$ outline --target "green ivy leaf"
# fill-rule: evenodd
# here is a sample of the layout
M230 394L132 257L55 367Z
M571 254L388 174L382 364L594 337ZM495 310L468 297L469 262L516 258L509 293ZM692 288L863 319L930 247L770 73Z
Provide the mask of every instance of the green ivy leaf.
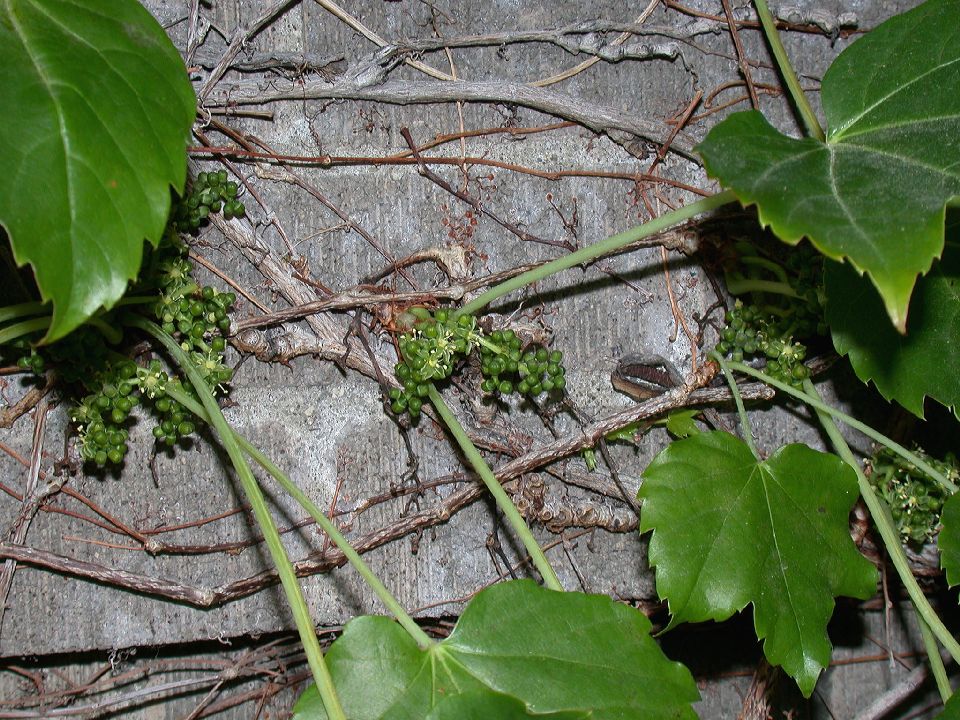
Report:
M937 540L940 557L941 568L945 571L948 586L953 587L960 584L960 493L956 493L947 499L941 513L941 528Z
M438 704L424 720L529 720L533 717L537 720L588 720L592 717L590 713L574 711L541 714L529 712L525 704L517 699L488 690L461 693L440 700ZM294 720L307 720L326 717L316 685L312 683L299 699L295 711Z
M631 717L650 719L695 718L691 705L699 696L688 669L665 658L649 633L651 624L643 614L606 596L552 592L527 579L498 584L479 593L467 606L451 636L425 652L392 620L380 617L360 617L349 623L326 657L345 711L350 720L414 720L455 717L443 706L450 698L464 696L459 702L482 709L507 702L520 703L526 713L566 720L587 717L597 720ZM326 716L316 690L304 694L295 709L295 720L323 720Z
M855 472L838 458L798 444L785 446L764 462L757 462L746 444L726 432L708 432L674 442L655 457L646 470L639 495L642 500L640 532L654 530L649 547L650 564L655 566L658 595L667 600L672 617L671 624L725 619L752 602L757 637L764 640L764 651L771 664L780 665L794 678L805 696L810 696L820 671L830 662L831 647L826 631L836 596L870 597L876 589L876 570L857 552L849 533L849 512L858 495Z
M882 301L872 286L848 267L829 262L825 269L826 317L837 353L848 355L856 374L865 382L872 381L887 400L894 400L919 417L924 417L924 397L931 397L957 413L960 402L960 365L957 354L957 342L960 337L960 247L949 241L943 257L917 284L911 302L906 336L899 335L884 319L885 313Z
M960 192L960 4L955 0L932 0L884 23L846 49L829 68L822 82L822 97L828 128L826 144L813 139L794 139L780 134L756 111L734 114L713 128L699 148L709 173L734 191L743 204L757 204L760 221L787 243L796 244L806 235L824 255L837 260L847 258L859 273L866 272L880 293L889 316L901 333L905 329L908 303L918 274L926 273L943 248L944 204Z
M0 223L7 229L17 265L32 264L43 300L53 300L54 316L46 340L62 337L102 307L115 304L139 269L145 238L156 244L165 228L170 206L170 186L182 191L186 172L186 142L195 112L195 98L182 61L162 29L137 0L0 0L0 139Z
M531 714L524 703L508 696L491 692L467 693L453 696L443 701L427 716L427 720L529 720L533 718L540 720L590 720L591 714L585 711L581 712L577 711L540 714Z
M675 437L681 438L685 438L699 433L700 431L694 419L702 411L695 409L687 409L672 412L668 415L665 421L665 425L668 432Z

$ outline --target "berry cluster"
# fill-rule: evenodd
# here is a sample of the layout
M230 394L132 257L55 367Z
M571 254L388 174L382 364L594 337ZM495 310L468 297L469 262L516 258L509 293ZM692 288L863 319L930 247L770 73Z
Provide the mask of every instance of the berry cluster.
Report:
M530 346L522 351L522 341L512 329L494 331L481 345L481 371L484 377L481 387L485 393L509 395L514 392L534 398L545 392L562 391L566 383L561 351L551 351L541 346Z
M393 412L400 414L406 411L415 419L419 416L422 405L429 392L429 384L449 378L456 363L470 353L482 336L474 317L468 315L454 316L446 309L439 309L432 314L424 308L411 308L408 312L414 317L413 329L401 336L398 343L400 360L395 367L395 374L403 387L391 389L389 395Z
M222 353L225 348L223 334L229 330L230 322L227 314L236 300L235 293L220 293L210 286L206 286L199 290L187 295L183 288L169 289L161 295L154 308L155 315L160 322L163 330L170 335L179 337L186 350L205 351L209 349Z
M244 204L237 199L238 183L227 180L227 173L224 169L214 172L203 172L199 173L192 186L190 191L174 209L172 220L174 228L180 232L194 232L201 226L211 213L221 212L226 219L243 216L245 211Z
M408 411L414 420L418 417L431 385L450 377L458 363L479 346L481 370L484 377L480 387L487 394L509 394L517 392L534 398L545 392L562 391L566 383L561 353L538 346L523 347L522 339L512 330L497 330L486 337L472 315L455 315L445 308L432 313L424 308L411 308L406 312L412 320L412 328L400 337L398 343L400 359L394 371L402 387L390 389L391 410L398 414Z
M78 429L81 457L99 467L121 463L127 451L129 413L139 404L141 394L149 403L158 423L152 432L158 443L170 446L196 430L191 413L165 394L168 386L197 397L191 384L169 377L157 360L142 368L113 349L122 339L123 315L118 311L92 318L88 323L57 343L37 348L24 341L19 366L39 374L54 366L65 384L81 398L70 413ZM224 364L225 336L231 323L227 315L237 297L232 293L222 293L211 287L199 287L193 278L192 267L186 256L187 250L176 231L195 229L210 212L222 211L228 216L242 214L242 205L236 200L237 184L227 181L224 171L200 174L190 195L174 208L165 234L156 249L148 249L140 279L123 311L144 311L157 319L165 332L177 339L214 393L232 379L232 369Z
M16 361L19 368L41 376L50 367L56 367L60 380L70 385L85 384L98 373L108 361L108 353L101 330L92 325L84 325L55 344L39 347L26 338L20 338L10 344L10 349L20 354Z
M229 330L230 322L227 314L236 300L234 292L221 293L211 286L198 287L192 276L192 267L185 256L186 248L177 240L170 245L158 263L155 278L157 299L153 306L153 312L165 332L179 340L181 347L188 352L192 362L199 369L211 391L215 393L232 379L233 371L223 362L226 343L224 335ZM195 431L192 415L179 403L166 396L165 389L168 383L200 401L190 384L169 378L157 361L153 361L148 368L141 370L140 381L143 392L152 402L152 408L158 420L152 432L157 442L169 447Z
M720 340L715 348L717 352L736 361L741 361L748 356L762 355L766 357L766 373L780 381L798 387L809 377L809 369L803 364L807 351L806 346L793 340L792 336L783 334L784 330L774 316L764 314L757 306L744 304L738 299L733 308L725 314L725 326L720 333Z
M71 411L71 418L80 428L80 449L82 458L102 467L108 463L119 464L127 452L128 433L124 426L132 409L139 405L137 367L131 360L121 360L106 365L98 375L95 391L85 396Z
M941 510L948 497L947 490L922 472L914 465L887 448L882 446L866 463L865 473L871 483L890 508L895 523L905 541L921 544L932 541L939 529ZM913 452L956 483L960 477L957 458L949 453L943 462L931 457L918 448Z
M805 338L824 336L828 335L828 328L825 321L822 292L823 257L806 244L787 255L784 261L784 268L789 274L789 281L797 297L783 297L780 309L774 313L774 322L778 324L777 333L782 336L790 336Z

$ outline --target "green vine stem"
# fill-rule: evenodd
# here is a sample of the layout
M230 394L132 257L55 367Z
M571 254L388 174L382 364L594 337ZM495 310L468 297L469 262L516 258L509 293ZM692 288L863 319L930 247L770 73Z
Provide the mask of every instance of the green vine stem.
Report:
M755 446L752 434L752 429L735 379L729 365L719 352L714 351L709 354L719 365L724 376L729 386L735 402L744 439L753 456L759 461L760 457Z
M782 75L792 98L810 135L822 142L826 139L823 129L801 87L797 76L776 29L775 20L770 12L765 0L754 0L762 27Z
M958 486L922 459L893 440L853 417L824 403L817 397L812 397L743 363L730 361L729 365L732 369L755 378L795 398L859 431L873 440L885 446L908 462L914 465L945 488L951 494L956 493Z
M786 283L775 281L740 277L728 276L725 283L729 292L733 295L742 295L748 293L770 293L788 297L796 298L800 297L793 287Z
M780 282L789 286L789 278L786 271L781 265L766 258L756 255L743 255L738 257L738 261L741 265L758 267L766 270L775 275Z
M335 525L323 512L281 469L261 451L244 437L231 428L232 433L242 449L277 481L279 485L304 508L344 555L400 624L423 650L436 643L417 624L369 567ZM168 396L185 407L200 419L209 424L209 414L188 395L173 388L167 388L166 392Z
M884 543L885 548L918 614L956 662L960 663L960 645L930 605L914 577L888 507L876 494L830 414L814 406L821 424L838 454L856 473L859 489L876 527ZM809 379L803 382L805 394L810 398L820 399L815 387Z
M544 584L552 590L563 591L563 588L554 570L514 504L478 451L463 428L432 383L429 386L429 399L472 466L496 501L497 505L504 514L529 554L535 566L543 578Z
M347 720L340 703L315 632L314 625L291 563L282 544L277 528L271 516L261 489L247 463L231 429L200 373L177 343L153 323L132 315L128 323L143 330L158 340L184 372L198 394L214 428L235 469L265 541L278 574L327 715L332 720Z
M18 322L0 329L0 345L5 344L21 337L49 327L52 320L51 316L46 316Z
M0 322L6 322L13 319L48 313L50 308L45 304L38 302L27 302L25 303L0 307Z
M924 647L929 659L931 668L942 702L946 703L953 694L936 639L930 628L920 615L916 608L914 608Z
M668 229L699 214L713 210L735 201L736 197L732 191L727 190L687 205L576 251L523 273L489 289L455 311L454 315L473 314L495 300L513 291L562 271L619 249Z

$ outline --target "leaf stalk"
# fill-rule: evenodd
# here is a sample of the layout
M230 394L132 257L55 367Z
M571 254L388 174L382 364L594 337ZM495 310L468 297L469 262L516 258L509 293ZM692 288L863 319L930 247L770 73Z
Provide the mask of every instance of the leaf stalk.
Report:
M419 626L380 580L334 524L318 506L266 455L243 436L231 428L237 442L244 451L276 480L278 484L306 510L357 571L400 624L408 633L421 649L426 649L436 643ZM197 403L188 395L168 386L166 394L202 420L209 423L209 416L203 407Z
M920 617L951 655L955 662L960 662L960 645L930 605L914 577L888 507L876 494L830 414L814 406L821 423L837 453L856 473L860 492L883 542L891 561ZM810 398L820 399L816 389L810 380L805 380L804 385L805 394Z
M235 436L200 373L180 346L157 326L148 320L132 315L129 320L130 324L147 332L161 343L184 372L198 394L209 419L230 459L250 504L275 566L290 608L313 675L328 717L332 720L347 720L341 705L317 638L310 612L265 500L263 493L243 455Z
M777 64L786 83L790 95L793 100L810 135L822 142L826 141L825 133L814 111L800 85L799 80L786 52L776 28L775 20L770 12L765 0L754 0L762 27Z
M699 214L713 210L735 201L737 199L732 190L727 190L679 208L651 220L523 273L489 289L454 312L454 316L474 314L495 300L513 291L585 262L589 261L666 230Z
M429 386L429 399L470 463L494 498L497 504L520 539L542 577L545 585L552 590L563 591L563 587L553 569L520 513L454 415L432 383Z

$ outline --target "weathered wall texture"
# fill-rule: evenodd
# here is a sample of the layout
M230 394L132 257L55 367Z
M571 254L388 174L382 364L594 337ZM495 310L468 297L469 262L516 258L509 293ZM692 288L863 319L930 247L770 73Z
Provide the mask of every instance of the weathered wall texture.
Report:
M550 258L613 234L695 197L675 185L711 188L689 151L727 111L749 107L730 35L720 1L691 3L704 17L658 4L477 2L363 2L346 11L389 44L382 50L316 1L287 2L243 43L238 42L270 4L238 0L200 5L197 44L190 56L205 118L194 144L234 145L218 122L279 155L357 158L328 166L245 161L232 166L247 184L248 220L230 222L231 239L247 246L247 258L213 226L196 237L194 253L247 291L235 318L253 318L266 310L363 291L425 293ZM405 606L425 617L455 616L467 596L506 573L505 560L517 563L516 545L484 499L439 522L453 499L473 482L437 426L427 419L407 432L411 457L396 423L384 414L369 357L350 330L363 333L383 371L390 372L395 354L381 323L389 318L389 305L367 303L364 310L340 310L240 338L276 356L300 344L312 351L282 365L249 358L238 369L227 418L278 462L321 506L334 508L352 539L374 548L366 557ZM141 648L272 633L292 627L275 586L246 596L237 583L269 568L232 482L207 441L153 460L145 422L134 429L138 442L121 477L77 474L65 484L81 498L58 495L33 520L25 545L135 575L172 581L183 596L203 599L206 589L223 592L212 610L19 565L0 631L0 657ZM661 355L685 373L691 368L691 340L674 322L667 282L691 334L716 297L706 271L694 258L649 247L569 271L498 303L494 310L551 337L567 358L570 400L586 416L599 419L635 402L610 386L618 361L633 354ZM566 586L649 602L656 597L636 531L583 533L583 515L630 528L636 519L602 462L593 474L577 452L523 475L521 489L563 519L537 531ZM445 393L495 467L580 430L570 412L557 413L550 428L527 404L497 413L480 401L474 376ZM865 29L913 2L805 2L776 9L781 17L800 25L785 40L807 87L814 90L830 61L852 38L835 32L838 18ZM349 567L303 579L317 625L337 626L357 614L381 609ZM761 108L776 125L797 130L759 32L742 26L741 33ZM327 548L303 512L277 494L275 507L291 557L320 563ZM0 478L7 487L21 488L32 446L32 415L1 434ZM613 446L612 456L628 493L635 493L644 464L663 446L667 435L655 428L634 447ZM243 72L228 68L219 83L203 86L233 40L238 50L233 67L295 53L301 67ZM191 3L157 0L145 3L186 52ZM784 435L819 441L800 419L765 413L757 434L770 448ZM65 412L56 408L47 419L41 470L49 474L64 452ZM416 166L388 160L409 151L404 128L418 147L445 138L422 155L452 162L430 165L447 189L419 174ZM562 41L610 57L559 83L531 86L590 58L557 46ZM589 22L605 32L553 34L554 42L520 42L519 31L554 30ZM703 717L732 717L740 700L710 689ZM701 100L661 162L655 162L660 145L699 92ZM499 33L503 39L444 51L440 39ZM138 711L142 717L178 717L189 713L190 703ZM0 500L0 527L7 528L21 507L6 494ZM615 46L616 30L641 18L644 31ZM403 60L421 62L461 82L432 79ZM5 397L12 403L23 391L18 377L7 378ZM634 182L654 165L663 183ZM754 16L744 3L732 11L740 21ZM144 551L144 539L163 544L155 554ZM407 258L404 277L390 269ZM474 208L449 190L471 197ZM890 680L872 675L877 688Z

